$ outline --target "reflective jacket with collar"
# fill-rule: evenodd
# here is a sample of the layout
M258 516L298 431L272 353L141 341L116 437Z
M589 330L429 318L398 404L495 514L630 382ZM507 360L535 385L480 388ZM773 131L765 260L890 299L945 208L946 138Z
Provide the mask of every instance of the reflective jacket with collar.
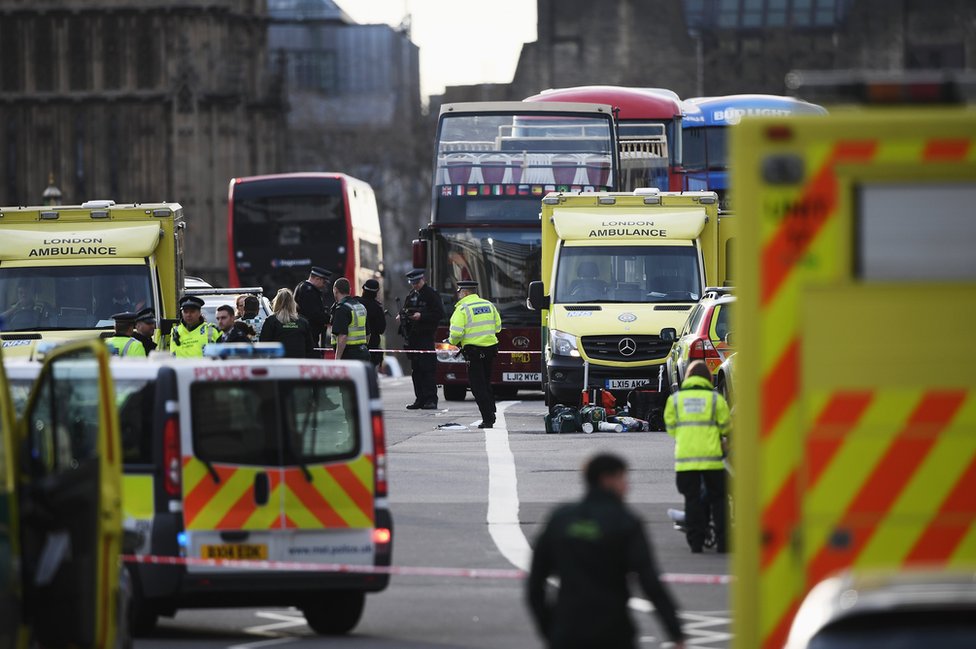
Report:
M472 345L480 347L489 347L498 343L497 334L501 329L501 320L497 309L488 301L475 294L470 294L458 301L451 317L449 339L450 343L462 347L468 345Z
M714 391L710 381L696 376L685 378L680 390L670 396L665 407L664 417L667 433L676 439L675 456L675 471L708 470L724 470L721 436L728 434L730 427L730 415L728 406L723 396Z

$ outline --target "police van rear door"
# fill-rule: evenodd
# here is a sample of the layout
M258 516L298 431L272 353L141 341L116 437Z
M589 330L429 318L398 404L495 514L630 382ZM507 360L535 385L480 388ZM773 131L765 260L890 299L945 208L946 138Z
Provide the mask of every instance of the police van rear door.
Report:
M373 563L374 478L367 370L361 362L274 360L221 361L177 367L181 403L191 405L181 410L184 449L183 470L184 517L188 557L366 564ZM214 570L209 566L189 566L188 570L199 572Z

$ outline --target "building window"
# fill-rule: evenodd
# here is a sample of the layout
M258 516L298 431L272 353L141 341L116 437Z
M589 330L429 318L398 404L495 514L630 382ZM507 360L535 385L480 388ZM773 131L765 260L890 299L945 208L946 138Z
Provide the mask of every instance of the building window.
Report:
M111 15L102 17L103 23L101 32L103 55L103 68L104 72L103 83L105 89L117 89L121 86L122 74L121 59L122 49L121 45L122 41L120 34L124 33L121 28L121 22L117 16Z
M139 89L150 89L156 85L157 71L157 62L155 54L156 45L152 25L152 18L148 16L141 16L137 19L136 27L133 31L137 36L134 42L136 84Z
M331 51L313 50L294 50L288 52L289 62L289 83L294 89L319 91L326 94L333 95L338 93L338 80L336 58L336 53Z
M931 70L946 69L965 69L965 47L963 43L949 43L947 44L928 45L910 44L906 46L905 65L906 69L927 69Z
M0 23L0 61L5 62L0 67L0 89L7 91L22 91L21 68L21 59L18 55L19 51L19 21L6 16Z
M79 22L71 26L68 33L68 43L69 89L73 91L80 91L89 89L90 85L89 78L89 68L90 54L88 50L88 40L84 23Z
M34 58L33 65L36 90L43 92L54 90L55 66L55 58L52 20L48 18L34 20L34 27L33 42Z
M714 28L727 29L761 29L773 27L826 28L837 26L844 18L851 0L684 0L685 17L689 29L695 31Z

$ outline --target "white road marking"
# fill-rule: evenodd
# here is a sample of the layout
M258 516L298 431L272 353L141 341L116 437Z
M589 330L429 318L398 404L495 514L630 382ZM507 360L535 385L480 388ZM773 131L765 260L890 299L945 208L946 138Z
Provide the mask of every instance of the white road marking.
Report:
M491 537L502 555L515 567L528 571L531 559L531 548L521 529L519 521L519 502L517 488L517 481L514 458L509 445L504 410L516 403L515 401L504 401L496 405L497 410L495 428L485 429L485 444L489 465L489 486L487 520Z
M233 645L227 649L253 649L298 641L301 637L291 636L280 636L276 632L286 629L304 626L306 622L303 614L298 611L292 614L270 611L259 611L254 614L258 617L277 621L271 623L243 628L244 633L266 636L270 638L252 642Z

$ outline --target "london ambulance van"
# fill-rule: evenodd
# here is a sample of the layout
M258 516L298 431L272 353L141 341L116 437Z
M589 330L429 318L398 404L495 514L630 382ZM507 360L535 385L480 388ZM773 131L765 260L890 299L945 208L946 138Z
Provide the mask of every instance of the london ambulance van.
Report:
M64 341L100 332L110 337L114 313L153 308L161 330L178 316L177 307L178 291L183 287L183 208L177 203L150 203L118 205L109 200L64 206L0 207L0 317L4 323L0 341L9 356L31 357L40 340ZM168 347L168 336L163 336L161 348Z
M377 380L373 367L358 362L270 358L230 359L121 359L111 361L120 420L124 469L124 511L126 527L136 530L141 538L134 561L127 563L133 578L132 627L138 635L151 631L160 615L172 615L181 608L245 606L297 606L313 630L323 634L346 633L357 624L364 607L366 593L384 590L390 577L370 569L391 564L392 520L387 499L385 433ZM302 564L302 569L242 569L212 564L206 560L280 561ZM24 386L37 364L13 361L6 366L12 381ZM315 570L315 564L340 564L350 568L340 573ZM168 565L153 565L148 556L161 557Z

